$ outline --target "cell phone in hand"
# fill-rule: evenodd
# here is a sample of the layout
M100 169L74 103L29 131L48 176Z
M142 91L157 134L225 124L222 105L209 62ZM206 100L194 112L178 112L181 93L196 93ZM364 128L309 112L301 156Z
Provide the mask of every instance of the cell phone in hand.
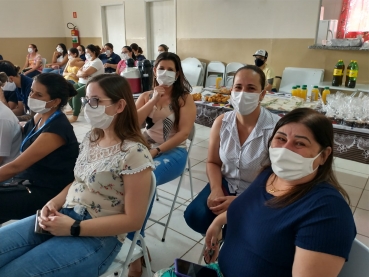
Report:
M181 277L217 277L217 272L213 269L209 268L193 263L183 260L179 259L175 259L175 272L176 276Z
M40 215L41 211L39 210L37 210L36 213L35 225L34 230L35 233L39 234L52 235L50 232L46 231L40 227L39 223L38 218Z

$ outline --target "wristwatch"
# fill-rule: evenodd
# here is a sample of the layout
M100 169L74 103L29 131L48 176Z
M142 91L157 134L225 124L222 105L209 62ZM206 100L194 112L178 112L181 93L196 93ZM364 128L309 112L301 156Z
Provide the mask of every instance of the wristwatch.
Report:
M80 225L81 221L77 220L76 220L71 227L70 232L71 235L77 237L79 236L80 232Z
M158 147L156 149L158 152L159 155L161 153L161 149Z

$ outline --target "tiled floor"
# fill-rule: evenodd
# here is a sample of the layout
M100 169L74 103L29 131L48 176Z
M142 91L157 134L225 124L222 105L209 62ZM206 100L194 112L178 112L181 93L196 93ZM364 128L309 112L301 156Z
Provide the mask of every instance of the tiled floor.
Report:
M145 240L150 250L152 258L152 267L153 271L172 265L175 258L182 258L193 262L197 262L203 247L204 242L202 236L190 229L186 224L183 217L185 206L177 204L175 207L169 226L165 242L160 241L165 227L149 221L147 225ZM335 157L334 166L338 180L349 194L351 201L351 206L354 216L358 233L357 238L369 247L369 165L349 161ZM194 192L196 194L201 191L208 181L205 173L208 142L210 132L210 128L205 127L200 125L196 125L196 133L192 150L190 154L190 158ZM151 218L165 222L169 212L171 202L163 199L155 202L151 216ZM79 141L83 140L84 135L89 129L88 125L81 116L79 121L73 124L76 135ZM177 179L159 187L159 195L167 196L173 196L179 180ZM180 201L187 202L191 200L189 181L189 177L187 175L183 182L179 193Z
M149 221L147 225L145 240L150 250L152 258L152 271L171 266L175 258L182 258L193 262L197 262L204 243L202 236L190 229L186 224L183 217L185 206L179 204L175 206L175 210L171 219L165 242L160 241L165 227ZM336 158L334 164L335 169L338 179L348 193L351 199L351 206L354 216L358 233L357 238L369 247L369 165L367 165ZM207 178L205 170L207 155L207 151L210 128L204 127L200 125L196 125L196 133L190 157L194 192L196 194L201 191L207 182ZM151 218L164 222L167 218L170 208L171 202L163 199L155 202L151 216ZM79 141L82 141L86 133L90 128L82 116L80 116L79 120L73 124L76 135ZM159 195L170 197L174 195L178 181L177 179L159 187ZM179 193L179 200L188 203L191 199L189 181L189 177L186 176Z

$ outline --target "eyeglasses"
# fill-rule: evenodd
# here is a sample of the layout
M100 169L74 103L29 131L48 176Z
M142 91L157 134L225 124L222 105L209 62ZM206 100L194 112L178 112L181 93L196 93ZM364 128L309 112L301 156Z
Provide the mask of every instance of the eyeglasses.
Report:
M99 102L99 101L108 100L112 100L108 98L98 99L100 98L89 98L89 99L85 97L83 97L81 99L83 108L87 103L88 103L90 107L94 109L98 108Z

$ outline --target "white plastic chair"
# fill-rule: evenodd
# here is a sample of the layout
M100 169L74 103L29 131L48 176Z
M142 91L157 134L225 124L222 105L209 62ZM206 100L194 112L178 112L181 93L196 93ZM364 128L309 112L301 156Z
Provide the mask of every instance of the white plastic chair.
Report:
M195 136L195 127L194 125L190 133L188 139L190 142L190 144L188 148L188 152L187 161L188 167L187 169L185 168L180 177L180 179L178 183L176 192L173 199L162 196L160 197L162 198L171 201L173 201L172 204L168 218L166 223L163 223L159 221L149 218L149 220L159 224L165 227L163 234L162 241L163 243L165 240L165 238L168 226L174 209L175 203L179 203L179 204L187 206L185 203L177 201L179 190L181 186L182 181L186 171L187 171L188 169L190 182L191 198L193 201L193 189L192 180L191 165L189 155L193 144L193 140ZM159 201L159 197L157 189L156 192L156 200Z
M238 69L246 65L236 62L232 62L227 64L225 72L225 86L227 87L231 87L233 84L234 75Z
M42 62L42 69L44 69L47 61L46 58L41 58Z
M352 246L351 251L349 255L349 260L344 265L341 271L338 276L339 277L368 277L369 275L369 248L365 245L356 239L355 239Z
M126 276L129 264L143 256L145 261L146 266L147 276L152 276L151 267L147 250L146 245L144 239L140 233L142 226L135 233L132 241L127 238L125 239L120 251L116 257L113 262L104 274L98 277L108 277L117 272L120 275L113 275L116 276ZM152 171L151 176L151 185L147 210L147 212L154 195L156 188L156 179L154 174ZM137 240L140 240L141 246L137 245Z
M225 85L224 84L225 74L225 66L222 62L216 61L212 61L207 65L206 76L205 87L207 87L214 86L216 82L216 77L217 79L218 75L221 75L222 79L221 86Z
M196 58L194 58L190 57L192 58L187 58L182 61L181 62L183 72L186 78L189 82L191 86L195 86L202 85L203 83L204 69L202 63Z

